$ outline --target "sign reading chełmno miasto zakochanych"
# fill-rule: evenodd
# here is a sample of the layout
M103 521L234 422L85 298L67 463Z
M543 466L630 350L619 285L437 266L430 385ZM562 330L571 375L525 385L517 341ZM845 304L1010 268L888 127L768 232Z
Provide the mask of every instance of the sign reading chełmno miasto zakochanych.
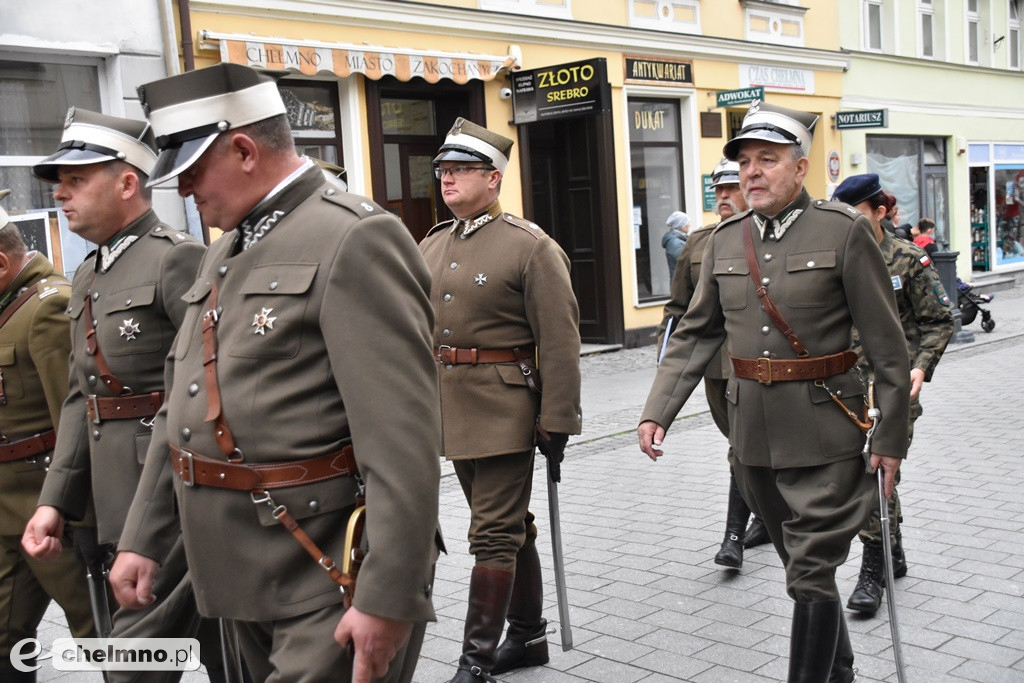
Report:
M606 60L602 57L589 60L512 73L513 124L521 124L545 120L600 114L611 110L610 85L607 78Z
M875 110L843 111L837 112L835 118L835 125L836 129L870 128L879 127L888 127L888 109L877 109Z

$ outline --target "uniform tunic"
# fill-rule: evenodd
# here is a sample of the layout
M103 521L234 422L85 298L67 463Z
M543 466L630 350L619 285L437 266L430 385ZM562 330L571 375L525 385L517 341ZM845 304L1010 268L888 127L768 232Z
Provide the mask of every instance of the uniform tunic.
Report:
M70 343L66 310L71 286L40 253L35 253L0 297L4 303L0 313L24 292L31 292L31 296L0 328L0 382L6 402L0 406L0 433L6 441L13 442L49 431L58 425L62 403L67 394L67 366ZM37 561L25 555L20 548L21 535L35 510L45 475L45 460L51 453L41 453L31 458L0 463L0 619L5 626L0 632L0 657L6 657L14 643L34 635L52 596L62 606L76 637L92 637L93 624L85 579L86 569L79 556L68 546L54 561Z
M227 234L211 246L195 283L183 296L188 309L173 354L173 376L166 403L158 416L142 484L121 542L122 548L156 559L165 551L166 529L174 524L174 501L161 493L171 477L199 610L205 615L257 622L281 620L337 605L342 598L337 586L272 515L271 506L253 503L247 491L185 485L170 471L168 445L223 460L214 436L214 423L206 420L209 391L204 377L202 324L212 286L218 289L217 378L224 418L246 463L280 462L330 454L351 442L366 487L368 552L360 573L353 605L365 613L421 623L433 618L431 595L438 508L440 434L436 377L430 346L429 276L406 228L394 216L366 200L325 183L320 169L311 167L257 209L277 224L247 249L241 250L242 231ZM353 509L357 483L351 476L271 491L323 551L340 562L348 518Z
M839 353L851 347L853 324L862 332L865 351L876 369L876 399L883 416L874 439L873 452L901 458L906 454L909 366L895 309L890 280L868 220L846 205L810 200L805 190L786 210L801 210L778 242L761 239L747 212L721 224L709 240L696 296L669 344L641 417L668 428L723 341L732 357L794 359L796 352L760 306L745 255L742 230L752 230L755 253L767 290L812 357ZM839 599L834 580L835 567L844 560L851 539L869 514L872 483L859 460L865 437L823 388L810 381L775 382L769 385L733 377L728 382L730 436L737 482L745 500L764 521L787 570L787 588L794 599ZM864 388L857 373L853 370L825 381L852 411L861 412Z

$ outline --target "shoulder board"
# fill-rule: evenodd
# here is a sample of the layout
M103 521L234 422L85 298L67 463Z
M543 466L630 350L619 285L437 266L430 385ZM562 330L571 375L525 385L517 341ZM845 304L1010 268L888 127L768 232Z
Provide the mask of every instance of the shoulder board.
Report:
M718 230L729 225L736 224L751 213L751 210L748 210L735 214L729 218L724 220L711 228L715 230Z
M811 206L819 209L832 211L844 215L848 216L851 220L855 220L863 214L852 206L843 202L834 202L819 199L811 202Z
M717 222L716 224L704 225L697 228L691 230L689 234L691 237L698 233L714 230L719 224Z
M40 300L45 299L55 294L63 293L67 298L70 294L71 283L64 277L57 274L53 274L40 280L36 284L36 291Z
M348 210L360 219L387 214L385 210L368 198L355 194L340 191L335 187L327 186L319 190L322 199Z
M539 239L541 236L546 234L537 224L532 222L505 212L503 212L500 217L506 222L525 231Z
M449 219L451 220L444 221L435 225L427 232L426 236L429 236L437 232L447 229L451 228L456 219Z
M172 228L164 224L161 224L154 227L148 234L153 237L165 239L175 243L190 241L197 241L190 234L184 231Z

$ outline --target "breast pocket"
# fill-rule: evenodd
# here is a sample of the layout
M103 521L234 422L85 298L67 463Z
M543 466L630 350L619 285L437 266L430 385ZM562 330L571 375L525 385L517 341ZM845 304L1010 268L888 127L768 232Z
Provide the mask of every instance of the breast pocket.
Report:
M180 298L188 304L179 333L176 338L174 356L177 361L186 357L192 343L192 339L201 335L198 326L202 316L205 312L205 304L212 288L212 283L208 276L201 275L187 292Z
M15 399L23 397L25 392L24 385L16 364L16 352L14 343L0 344L0 373L2 373L2 386L4 395L9 399Z
M749 266L744 258L721 258L715 260L713 272L718 283L720 302L723 310L734 310L746 308L749 286Z
M162 330L153 308L156 296L156 283L149 283L125 289L108 295L105 319L101 323L103 327L102 336L107 345L100 344L103 353L112 356L124 356L157 351L162 348Z
M303 325L311 287L318 268L318 264L273 264L253 268L240 289L242 297L243 325L247 331L232 343L230 355L238 357L263 358L290 358L297 355L302 341Z
M834 303L837 291L835 286L836 254L834 250L825 250L792 254L787 256L786 266L789 277L787 287L786 305L795 308L825 307Z

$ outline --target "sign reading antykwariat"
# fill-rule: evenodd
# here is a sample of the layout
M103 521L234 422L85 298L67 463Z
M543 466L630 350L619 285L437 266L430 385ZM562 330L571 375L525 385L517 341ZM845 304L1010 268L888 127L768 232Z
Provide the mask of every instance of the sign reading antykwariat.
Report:
M607 67L605 58L595 58L589 60L512 73L513 124L521 124L552 119L567 118L600 114L611 110L610 85L607 78Z
M672 60L662 58L625 55L624 83L656 83L666 85L693 85L692 63L688 61Z

